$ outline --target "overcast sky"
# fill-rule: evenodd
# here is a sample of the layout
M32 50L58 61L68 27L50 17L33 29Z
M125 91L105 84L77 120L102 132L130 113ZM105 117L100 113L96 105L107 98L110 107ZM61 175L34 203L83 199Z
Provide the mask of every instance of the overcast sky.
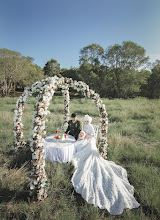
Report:
M96 43L100 45L105 49L109 46L116 43L120 44L124 41L132 41L142 46L146 49L146 55L150 56L152 62L160 58L160 0L0 0L0 48L5 48L17 51L23 55L32 57L36 60L33 62L44 68L45 63L51 59L56 59L62 68L79 67L79 56L80 49L93 43Z

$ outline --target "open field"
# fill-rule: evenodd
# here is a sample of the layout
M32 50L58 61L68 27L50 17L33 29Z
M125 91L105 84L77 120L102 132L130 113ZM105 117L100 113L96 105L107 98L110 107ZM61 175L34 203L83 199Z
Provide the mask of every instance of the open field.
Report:
M108 156L108 160L112 160L126 169L128 174L128 178L130 182L135 188L135 197L141 205L140 208L132 210L125 210L121 216L112 216L105 210L101 210L86 203L79 195L75 193L70 181L74 169L71 163L63 164L53 163L47 162L46 170L50 184L48 191L48 197L44 202L30 204L28 198L28 179L30 171L30 162L31 156L30 152L27 148L16 154L12 147L14 139L12 130L13 128L13 118L15 106L17 98L0 98L0 192L0 219L4 220L8 219L23 220L99 220L110 219L123 220L156 220L160 219L160 143L160 100L149 100L144 98L140 98L125 100L117 99L113 100L103 99L108 113L109 120L108 143L109 141ZM47 132L46 136L52 134L60 126L63 121L63 97L54 97L48 109L52 112L47 116L48 120L46 128ZM78 99L72 99L70 103L70 111L78 113L80 121L88 112L93 118L93 123L98 125L99 121L98 111L92 100ZM23 117L24 127L24 134L27 141L30 136L30 131L32 127L32 117L35 105L35 99L31 98L25 108Z

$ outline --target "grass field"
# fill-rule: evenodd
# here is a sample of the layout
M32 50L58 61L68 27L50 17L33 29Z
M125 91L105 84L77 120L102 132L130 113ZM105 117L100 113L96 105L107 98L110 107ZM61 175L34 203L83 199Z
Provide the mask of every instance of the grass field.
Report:
M21 152L17 153L11 147L13 144L14 139L12 131L13 127L13 118L15 106L17 98L0 98L0 192L0 220L10 219L21 220L25 219L32 220L102 220L106 219L127 220L156 220L160 219L160 100L150 100L143 98L124 100L117 99L113 100L104 99L109 119L109 123L108 140L109 144L108 153L108 160L112 160L126 169L128 174L128 178L130 182L135 188L135 197L141 205L140 208L132 210L125 210L121 216L112 216L105 210L101 210L86 203L79 195L75 193L70 181L74 170L71 163L63 164L53 163L47 162L46 166L46 170L50 186L48 190L48 199L39 203L30 203L28 199L29 190L28 189L28 179L30 172L30 166L31 154L28 148L22 150ZM49 108L52 113L48 115L47 132L46 136L54 133L55 129L60 126L63 121L63 97L54 97ZM80 120L88 113L93 117L93 123L98 125L99 121L98 111L91 100L79 99L72 99L70 105L70 112L77 112ZM32 126L32 117L35 105L35 99L31 98L25 108L23 119L25 140L29 139Z

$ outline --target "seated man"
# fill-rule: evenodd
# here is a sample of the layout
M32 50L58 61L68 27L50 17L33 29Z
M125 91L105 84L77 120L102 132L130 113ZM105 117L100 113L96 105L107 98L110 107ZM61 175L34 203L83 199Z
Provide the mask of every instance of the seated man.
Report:
M78 138L78 136L81 130L80 129L80 121L77 120L77 117L75 113L74 112L71 116L72 120L69 120L68 123L68 127L65 133L67 134L67 133L71 135L77 140Z

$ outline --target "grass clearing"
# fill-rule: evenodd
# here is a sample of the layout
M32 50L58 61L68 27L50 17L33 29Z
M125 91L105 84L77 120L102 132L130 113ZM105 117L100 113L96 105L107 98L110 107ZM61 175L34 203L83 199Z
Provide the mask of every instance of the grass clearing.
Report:
M135 187L135 196L141 205L140 208L133 210L125 210L121 216L112 216L105 210L101 210L88 204L82 199L80 195L76 194L70 181L74 170L71 163L63 164L46 162L46 171L50 185L48 191L48 197L45 201L38 203L30 203L28 199L28 181L30 170L30 166L31 154L29 149L27 148L16 154L11 147L14 141L13 132L13 120L15 105L17 98L1 98L0 113L0 207L0 215L3 220L13 219L28 220L36 219L45 220L68 220L103 220L107 219L126 220L156 220L160 219L160 196L159 192L160 184L160 179L159 175L160 169L160 100L149 100L144 98L128 99L129 100L117 99L113 100L103 99L108 113L109 120L108 141L109 145L108 152L108 159L113 161L127 169L128 176L130 183ZM56 96L52 99L49 109L52 113L47 116L48 120L46 124L47 136L53 133L63 122L63 98ZM99 114L96 107L92 101L81 98L82 99L71 99L70 104L70 111L77 113L80 120L83 120L84 114L90 114L93 118L93 124L99 124ZM27 101L23 117L24 129L24 136L27 142L30 137L30 133L32 126L32 120L36 101L34 97Z

